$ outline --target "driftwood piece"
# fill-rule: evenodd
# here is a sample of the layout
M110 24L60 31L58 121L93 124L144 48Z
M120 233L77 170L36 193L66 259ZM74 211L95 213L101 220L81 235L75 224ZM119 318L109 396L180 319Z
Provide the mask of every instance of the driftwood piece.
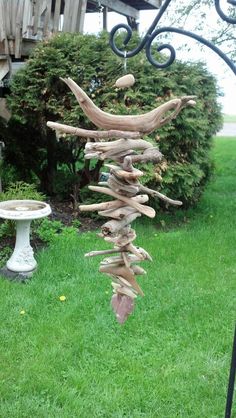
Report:
M106 274L114 276L120 276L124 278L129 282L136 292L143 296L145 296L144 295L142 290L138 284L135 279L135 277L131 269L130 269L125 266L120 266L122 267L117 266L103 265L105 266L100 266L99 271Z
M137 169L132 169L132 171L127 171L122 169L122 167L120 167L110 164L105 164L106 167L110 168L111 175L112 174L113 174L118 177L125 180L137 180L137 178L142 176L143 174L143 172Z
M133 171L132 160L130 155L127 155L124 159L122 165L123 170L130 172L132 172ZM130 179L126 179L127 182L132 182L132 178L130 181Z
M101 216L109 217L115 219L122 219L127 216L137 211L135 210L137 209L128 206L124 206L122 207L117 209L113 209L101 211L100 211L97 213Z
M105 152L113 150L114 151L126 151L130 149L130 148L135 149L144 150L149 148L153 148L153 146L148 141L140 139L122 139L124 138L111 142L88 142L85 147L85 152L92 151L96 151Z
M141 267L136 265L133 265L131 268L134 274L137 275L146 275L146 271Z
M119 249L120 254L115 256L107 257L100 262L100 265L105 264L113 263L116 264L124 264L124 256L126 257L128 264L129 268L133 263L135 263L143 261L143 258L141 261L140 257L135 256L137 255L132 254L126 250L125 251L125 247Z
M181 206L182 204L182 202L180 201L171 199L159 192L148 188L149 187L144 186L140 184L139 190L143 192L147 193L153 197L157 197L166 202L167 203L178 206Z
M123 260L124 265L128 268L130 268L131 264L131 263L128 257L125 253L122 253L121 256Z
M124 263L123 257L122 257L110 256L112 257L108 257L100 262L100 266L110 264L119 266L117 265L123 265Z
M132 207L133 207L138 211L151 218L155 218L155 210L149 206L145 206L133 200L132 199L119 194L109 189L110 188L95 186L89 186L89 190L95 191L109 195L115 197L115 198L124 202Z
M141 247L136 247L131 243L129 243L125 248L130 252L135 255L140 259L142 260L149 259L147 260L152 261L152 257L150 256L148 252Z
M181 98L173 99L151 111L140 115L115 115L105 112L98 108L82 89L70 78L65 79L61 78L61 80L65 82L74 94L83 111L92 122L98 127L104 129L121 129L127 131L138 131L144 133L149 133L168 122L172 119L176 117L182 108L188 105L188 101L192 106L195 96L185 96ZM165 117L163 116L172 109L173 111L171 114Z
M134 293L133 289L132 289L127 286L119 286L117 289L116 293L121 295L122 296L129 296L127 297L132 298L132 301L136 296L137 298L137 294Z
M139 184L137 183L130 184L123 181L123 182L119 180L116 176L112 175L110 175L107 184L108 182L108 186L115 192L130 196L131 194L131 197L137 194L139 190Z
M136 234L134 230L132 228L130 231L125 234L121 234L114 236L104 236L103 234L101 235L105 240L106 241L112 243L116 246L124 248L124 247L127 248L127 252L128 250L128 245L130 245L132 241L134 241L136 238Z
M140 133L139 132L131 131L126 131L111 129L113 130L100 131L88 130L76 127L72 127L68 125L54 122L48 120L47 125L48 127L59 132L60 132L71 135L87 138L102 139L126 138L136 139L140 137Z
M101 229L104 236L113 234L119 231L126 226L132 223L136 218L141 216L142 215L138 212L135 212L128 215L121 220L112 220L104 224Z
M101 210L101 211L105 210L114 209L128 205L124 202L119 200L113 200L113 201L98 203L99 204L84 205L80 205L79 208L80 211L96 211ZM149 199L148 195L146 194L138 195L130 198L135 202L142 203L146 203Z
M128 156L124 158L124 164L126 164L126 158L129 158L129 163L133 164L136 163L145 163L149 162L158 163L162 160L163 156L161 152L155 147L150 147L141 154L135 155L128 155Z
M117 321L121 324L125 322L129 315L133 312L134 308L134 305L133 298L126 295L116 294L115 293L112 297L111 304L112 307L114 312L115 312Z
M107 159L112 159L116 162L118 162L123 161L124 157L128 154L134 154L134 150L132 149L128 149L130 150L119 151L115 151L115 152L112 150L105 152L107 153L100 154L100 159L104 160Z
M92 251L88 253L85 254L85 257L91 257L103 255L117 253L129 251L124 248L113 248L113 249L97 251Z

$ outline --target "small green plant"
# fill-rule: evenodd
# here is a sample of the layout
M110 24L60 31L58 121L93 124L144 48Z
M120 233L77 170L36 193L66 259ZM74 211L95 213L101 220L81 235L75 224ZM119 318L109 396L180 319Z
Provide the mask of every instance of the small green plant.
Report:
M9 185L4 192L0 194L0 201L11 200L25 200L23 199L32 200L45 200L45 195L44 195L40 192L38 192L35 184L29 184L22 181L18 181L14 183L10 183Z
M64 227L61 221L53 221L46 218L41 221L40 222L36 228L34 228L34 234L42 240L43 242L48 243L52 243L55 239L56 236L60 233L61 233L64 228Z
M12 249L8 246L7 246L2 249L1 248L0 255L0 268L4 266L9 258L12 252Z
M13 221L9 220L8 220L1 223L0 228L0 238L9 237L11 237L15 235L15 223Z
M72 222L72 227L77 228L79 228L81 225L81 221L78 219L74 219Z
M66 226L65 227L61 221L51 220L47 218L44 219L39 221L35 221L33 229L33 234L45 243L49 244L53 243L58 236L58 235L62 235L65 236L77 233L77 229L80 224L80 221L76 220L74 221L74 225L70 227Z
M10 183L4 192L0 193L0 201L15 200L45 200L45 196L41 193L37 191L35 184L29 184L22 181L19 181L14 183ZM0 238L6 237L10 237L15 235L15 223L10 220L6 220L0 226Z

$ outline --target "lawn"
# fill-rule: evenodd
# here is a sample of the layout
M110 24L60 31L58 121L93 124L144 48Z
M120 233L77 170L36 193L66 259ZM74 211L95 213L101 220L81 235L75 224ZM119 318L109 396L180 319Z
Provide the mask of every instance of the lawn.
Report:
M106 247L103 242L94 232L82 234L69 233L60 236L55 244L37 254L39 270L28 284L21 284L0 280L1 303L0 360L1 399L0 418L93 418L97 417L110 418L219 418L224 416L224 412L235 317L236 263L236 204L235 167L236 139L216 138L214 150L216 165L216 174L197 207L185 212L180 211L174 216L158 216L154 222L143 220L136 224L138 234L137 243L147 249L153 256L153 263L146 262L147 277L140 276L139 281L146 295L137 301L135 312L122 327L116 322L109 305L111 290L109 279L97 272L100 258L84 259L83 252ZM63 302L58 299L62 294L67 299ZM236 413L235 404L232 418Z
M236 123L236 115L231 115L225 114L223 116L225 124L226 123Z

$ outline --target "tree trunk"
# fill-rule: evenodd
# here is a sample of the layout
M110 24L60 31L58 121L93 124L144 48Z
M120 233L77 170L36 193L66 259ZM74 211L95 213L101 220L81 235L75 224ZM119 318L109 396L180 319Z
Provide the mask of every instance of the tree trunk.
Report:
M47 194L51 196L54 194L55 190L55 177L57 170L56 144L56 137L54 132L52 131L47 130L46 146L47 158L47 162L45 166L42 171L41 184L43 191Z

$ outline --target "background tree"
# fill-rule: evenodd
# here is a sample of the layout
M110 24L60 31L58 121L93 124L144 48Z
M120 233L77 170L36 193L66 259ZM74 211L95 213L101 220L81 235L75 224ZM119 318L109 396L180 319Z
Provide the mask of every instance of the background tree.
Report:
M219 17L214 6L214 1L210 0L172 0L170 5L166 14L166 23L170 26L174 26L197 33L201 36L213 42L217 46L221 48L232 60L236 60L236 36L235 25L226 22ZM230 0L226 5L223 1L219 3L226 16L236 19L236 8ZM182 40L186 42L187 37Z

